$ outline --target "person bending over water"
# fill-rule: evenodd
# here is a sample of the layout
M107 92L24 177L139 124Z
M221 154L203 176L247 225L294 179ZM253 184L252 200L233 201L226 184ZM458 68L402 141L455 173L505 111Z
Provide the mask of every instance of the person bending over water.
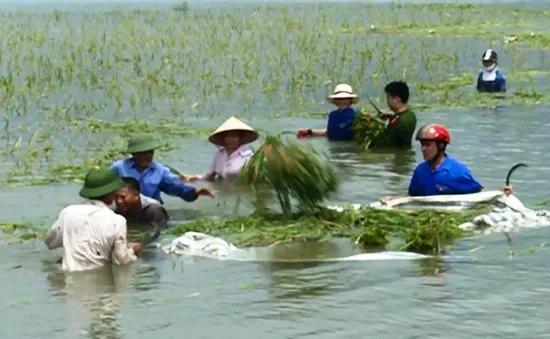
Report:
M326 137L330 140L349 141L354 139L354 132L352 128L357 112L352 106L354 104L358 102L358 98L356 94L354 94L351 86L347 84L340 84L335 87L333 94L328 96L328 98L333 105L337 106L337 109L329 113L327 127L323 129L316 129L300 130L296 133L298 138L305 138L313 136L319 136Z
M211 165L209 169L204 174L194 175L184 175L180 178L185 181L203 180L223 180L236 177L247 162L253 155L253 151L244 145L254 142L258 138L258 134L254 129L235 117L231 117L216 129L210 136L209 141L218 147Z
M497 66L498 62L498 56L496 52L490 49L489 49L482 55L482 61L483 69L479 72L476 89L480 92L506 92L506 81L504 75L500 71Z
M208 196L214 199L214 196L210 190L205 188L198 189L184 184L177 175L173 173L169 168L153 160L155 150L161 146L160 141L153 137L145 134L133 135L129 140L127 151L132 157L115 161L111 166L117 173L121 177L132 177L139 181L140 190L143 195L156 200L163 204L160 193L163 192L168 195L179 197L188 202L193 202L200 196Z
M115 213L124 216L127 222L128 228L134 228L139 229L155 227L168 228L167 222L169 218L168 214L165 208L156 201L140 194L139 182L135 179L131 177L123 177L124 184L115 194L115 205L116 203Z
M482 185L473 177L468 167L464 164L447 155L446 150L447 145L450 144L450 134L444 126L439 124L429 124L420 128L416 135L416 139L421 143L422 152L425 160L417 166L412 176L408 191L408 196L423 196L478 193L483 189ZM385 197L381 199L382 203L404 196L396 197Z
M118 265L128 264L136 260L136 256L141 252L142 246L138 243L128 243L126 238L127 232L126 220L108 207L114 201L116 191L121 188L124 183L114 170L107 167L93 169L88 172L84 180L84 184L79 194L82 197L88 199L85 203L70 205L62 210L46 236L45 243L49 250L62 248L62 269L66 271L81 271L99 268L111 262Z

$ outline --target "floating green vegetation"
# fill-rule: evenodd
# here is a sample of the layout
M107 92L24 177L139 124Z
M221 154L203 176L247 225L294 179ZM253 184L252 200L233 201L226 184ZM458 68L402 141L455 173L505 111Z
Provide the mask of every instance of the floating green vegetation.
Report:
M294 198L302 211L309 211L316 208L338 188L338 178L335 171L326 158L321 156L313 147L300 145L292 141L283 141L280 137L268 135L264 142L247 163L238 176L236 182L254 187L259 189L259 194L264 195L263 188L267 188L276 194L279 204L284 215L288 216L292 214L292 198Z
M80 130L84 130L92 132L96 131L101 133L108 132L115 132L126 136L136 132L145 133L153 133L165 136L206 136L213 131L210 129L188 126L182 121L175 125L173 120L165 118L156 119L153 121L146 119L127 119L123 121L107 121L93 117L89 117L81 120L71 120L69 126L78 128Z
M0 175L2 184L47 184L53 182L74 182L91 165L112 160L123 147L120 138L134 131L155 132L167 143L163 151L180 147L181 137L206 135L204 122L215 120L220 114L263 115L267 118L317 116L328 109L324 93L331 91L335 83L350 83L359 94L368 93L379 103L385 84L396 79L405 79L411 85L411 105L417 109L469 107L547 103L549 35L548 11L472 5L434 4L413 5L301 4L204 8L190 8L182 2L180 10L89 12L0 13L1 26L0 57L0 104L3 126L0 138L4 168ZM498 96L477 94L474 89L481 53L487 47L498 51L502 61L500 65L507 77L508 93ZM484 26L488 17L500 25Z
M239 246L262 246L285 242L313 240L321 241L333 238L346 238L356 241L357 245L366 250L390 248L396 250L403 250L426 254L438 254L444 252L445 248L461 237L469 235L457 226L471 219L471 215L430 210L382 210L370 208L355 210L350 208L339 211L324 208L320 208L314 214L294 213L291 219L279 214L255 213L249 216L243 216L232 219L200 219L187 222L169 230L168 234L179 235L189 231L195 231L221 237Z
M0 227L3 233L3 237L8 240L8 244L16 243L20 243L27 240L36 239L45 239L45 232L35 229L30 223L1 222Z

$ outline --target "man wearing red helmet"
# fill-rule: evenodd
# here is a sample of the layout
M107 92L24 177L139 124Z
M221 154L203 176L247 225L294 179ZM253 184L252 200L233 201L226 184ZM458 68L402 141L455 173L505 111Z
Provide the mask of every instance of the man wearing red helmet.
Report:
M450 134L444 126L439 124L429 124L420 128L416 135L416 140L420 141L423 155L425 161L417 166L411 179L408 191L408 196L421 196L442 195L478 193L483 189L482 185L474 179L470 171L466 165L458 161L446 154L446 148L450 141ZM391 198L387 197L380 199L383 203Z
M450 133L443 125L437 124L428 124L419 129L415 139L421 142L423 156L426 161L418 165L414 172L409 188L409 196L424 196L444 194L468 194L480 192L483 188L481 184L474 179L468 167L464 164L447 155L445 151L447 146L450 142Z

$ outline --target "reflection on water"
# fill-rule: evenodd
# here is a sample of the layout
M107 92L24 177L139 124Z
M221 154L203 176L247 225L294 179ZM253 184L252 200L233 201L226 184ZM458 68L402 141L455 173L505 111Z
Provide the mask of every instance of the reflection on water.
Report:
M343 142L337 141L332 142L328 141L326 143L327 148L326 152L334 165L341 180L346 180L344 179L355 175L357 164L357 154L361 151L359 146L354 142Z
M417 265L417 269L413 271L414 274L418 274L422 276L439 277L443 277L445 273L449 273L451 270L451 265L442 258L438 257L434 257L432 258L427 258L414 261Z
M265 262L260 265L268 274L270 283L268 290L271 300L276 302L278 311L289 311L289 308L299 311L299 307L290 306L294 304L301 304L307 299L329 294L333 291L338 289L340 274L344 268L337 263L317 262L277 262L287 260L304 260L332 258L351 254L346 252L350 250L335 242L329 241L321 243L305 242L277 245L271 252L271 262Z
M152 290L158 288L161 278L161 274L154 262L153 263L150 265L140 264L134 276L135 278L129 282L129 286L135 291L147 291ZM165 259L159 256L158 260L160 263L160 259ZM142 261L144 256L141 256Z
M127 290L128 280L135 275L137 265L114 266L110 265L100 269L82 272L62 272L58 266L51 263L44 263L43 270L47 271L47 279L54 295L61 297L66 300L63 304L65 309L63 317L68 325L66 331L75 335L85 328L89 338L120 338L120 326L117 321L121 306L122 293Z
M50 262L43 262L42 269L46 274L46 278L50 286L51 295L63 298L64 312L60 315L66 324L65 331L67 335L72 336L85 332L87 337L94 338L119 338L121 327L118 321L119 315L122 311L122 300L126 292L130 289L134 291L147 291L157 289L160 281L160 273L156 266L151 266L134 264L121 266L111 265L96 270L81 272L65 272L60 269L60 265Z
M407 176L411 174L416 164L415 154L414 150L400 152L393 154L393 158L391 162L389 162L387 168L386 166L387 171L398 174L403 176Z

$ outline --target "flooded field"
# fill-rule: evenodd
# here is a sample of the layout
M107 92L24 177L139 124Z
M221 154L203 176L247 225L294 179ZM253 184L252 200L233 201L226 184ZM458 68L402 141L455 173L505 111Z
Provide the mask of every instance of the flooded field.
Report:
M339 81L350 83L361 97L360 109L372 110L362 95L369 94L384 109L383 86L390 81L403 78L411 87L411 103L418 116L418 126L430 122L446 123L453 137L448 153L467 163L486 189L500 189L509 166L520 161L530 165L513 176L516 195L527 203L546 201L550 160L547 156L550 101L550 12L543 1L519 3L501 1L487 6L478 4L299 3L247 4L190 3L189 11L174 11L171 5L118 4L116 9L101 6L29 7L19 11L0 2L0 105L2 117L0 187L1 222L28 222L45 232L63 206L80 200L77 193L83 174L90 166L123 157L127 134L137 131L157 132L165 144L156 157L183 173L199 173L209 166L214 150L205 137L226 118L234 114L260 130L270 132L293 131L304 127L323 128L330 107L325 97ZM0 241L4 338L46 337L56 338L205 337L332 338L470 338L474 336L508 338L544 338L549 329L543 305L548 297L546 262L547 229L520 231L510 247L500 234L461 241L452 252L472 260L456 261L433 260L314 264L239 263L171 258L157 248L130 267L76 276L63 274L55 264L59 254L47 251L42 241L13 239L6 232ZM330 203L369 203L384 195L404 193L415 165L423 158L416 144L414 155L360 152L355 145L304 140L328 151L344 181ZM234 195L214 186L218 198L190 203L166 197L167 208L179 219L231 214L237 199ZM508 91L503 99L475 93L475 82L482 52L489 47L499 52L499 67L507 77ZM348 255L354 251L347 242L334 242L316 249L323 256ZM160 243L168 244L171 237L163 236ZM251 211L246 202L242 212Z

